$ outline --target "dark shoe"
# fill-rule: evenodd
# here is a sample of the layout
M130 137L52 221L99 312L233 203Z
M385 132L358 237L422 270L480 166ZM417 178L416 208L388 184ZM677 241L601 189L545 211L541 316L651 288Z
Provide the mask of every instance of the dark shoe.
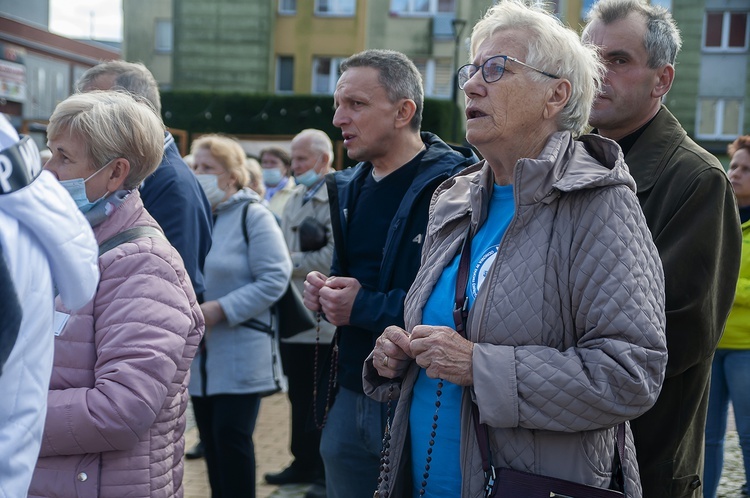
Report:
M312 483L318 475L316 471L301 471L292 465L277 473L268 473L264 475L264 478L267 483L273 485L279 485L305 483Z
M311 486L305 494L304 498L326 498L326 490L325 485L322 485L317 482Z
M199 441L194 447L185 453L185 458L189 460L199 459L204 457L204 445L202 441Z

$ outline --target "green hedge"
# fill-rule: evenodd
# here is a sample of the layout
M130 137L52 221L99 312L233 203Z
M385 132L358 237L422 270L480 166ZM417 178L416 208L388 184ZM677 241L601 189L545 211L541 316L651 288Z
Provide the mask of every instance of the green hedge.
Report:
M332 125L333 113L333 100L331 96L319 95L291 96L279 95L201 92L197 91L161 91L163 117L167 126L186 130L191 133L223 133L240 135L294 135L306 128L317 128L326 132L334 140L340 140L340 131ZM422 129L436 133L447 141L452 141L453 103L446 100L426 99ZM459 115L461 130L463 127L463 117Z

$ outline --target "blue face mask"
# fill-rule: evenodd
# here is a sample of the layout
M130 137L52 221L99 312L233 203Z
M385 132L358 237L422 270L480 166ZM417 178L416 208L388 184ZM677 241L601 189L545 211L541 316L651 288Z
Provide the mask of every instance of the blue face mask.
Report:
M279 184L283 178L283 174L279 168L262 168L262 174L264 182L267 186L273 187Z
M295 176L295 181L299 184L304 185L309 188L314 185L320 180L321 176L317 173L313 167L309 170L299 175Z
M101 171L105 169L112 161L111 161L103 167L95 172L86 179L79 178L68 180L61 180L59 183L67 190L82 213L86 213L91 210L94 206L107 196L110 192L105 192L105 194L94 202L90 202L86 194L85 183L86 182Z

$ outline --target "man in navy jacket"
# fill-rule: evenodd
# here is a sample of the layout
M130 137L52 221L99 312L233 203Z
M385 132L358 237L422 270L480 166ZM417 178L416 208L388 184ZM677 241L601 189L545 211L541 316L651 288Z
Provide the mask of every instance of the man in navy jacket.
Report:
M439 184L465 167L479 161L471 151L453 149L432 133L420 133L423 93L420 76L414 64L401 53L384 50L369 50L352 56L341 64L342 73L334 95L336 109L333 124L341 129L348 156L361 162L354 168L327 176L334 243L334 254L330 278L319 272L311 272L305 282L305 303L308 308L322 312L328 321L337 326L332 369L337 380L336 392L326 393L327 378L323 378L318 391L318 399L335 398L328 411L320 447L326 474L327 498L370 496L376 487L379 468L381 444L386 418L385 406L365 397L362 386L362 366L378 337L388 325L403 325L404 298L418 270L432 193Z

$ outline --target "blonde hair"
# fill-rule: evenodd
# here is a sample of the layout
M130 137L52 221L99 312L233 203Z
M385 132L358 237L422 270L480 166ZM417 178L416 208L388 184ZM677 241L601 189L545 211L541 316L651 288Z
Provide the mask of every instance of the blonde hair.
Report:
M515 30L524 31L526 35L521 38L526 44L527 51L525 63L569 81L571 85L571 95L565 107L558 118L559 129L571 131L575 137L588 130L588 119L594 99L600 90L605 72L605 68L595 47L581 42L577 34L539 6L529 6L518 0L505 0L490 8L483 18L474 25L471 37L471 53L473 58L481 43L498 32ZM530 77L538 81L542 81L548 77L536 72L529 72Z
M265 195L266 189L262 176L262 169L258 160L252 157L246 157L245 166L249 174L249 178L247 186L258 194L262 199Z
M237 189L241 189L248 185L249 179L249 173L245 166L246 158L245 152L237 140L227 136L216 134L210 134L202 136L194 141L191 146L191 155L200 149L207 149L215 159L225 167L227 171L235 180L235 185Z
M129 161L130 170L123 187L129 190L135 188L158 167L162 159L165 128L161 120L147 101L124 92L116 91L95 91L86 93L72 95L57 105L50 119L47 129L48 138L53 140L65 132L81 139L85 144L85 152L95 165L96 171L117 158L123 158Z

